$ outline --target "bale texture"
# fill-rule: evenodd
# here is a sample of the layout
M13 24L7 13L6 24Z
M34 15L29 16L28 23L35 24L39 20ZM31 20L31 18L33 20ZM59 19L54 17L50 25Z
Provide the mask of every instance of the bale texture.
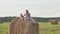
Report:
M15 18L15 20L14 18L10 24L9 30L9 34L39 34L39 27L38 23L35 23L32 21L21 20L20 18Z

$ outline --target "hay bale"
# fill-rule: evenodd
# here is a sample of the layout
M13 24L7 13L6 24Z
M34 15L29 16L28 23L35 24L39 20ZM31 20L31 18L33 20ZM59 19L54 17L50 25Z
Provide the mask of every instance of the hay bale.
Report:
M38 23L35 23L31 21L28 21L24 20L24 21L18 18L15 19L10 23L9 34L39 34L39 27Z
M51 24L56 25L58 24L58 21L57 20L53 20L52 19Z
M12 34L14 29L14 27L17 22L19 18L14 18L11 22L9 26L9 30L8 34Z

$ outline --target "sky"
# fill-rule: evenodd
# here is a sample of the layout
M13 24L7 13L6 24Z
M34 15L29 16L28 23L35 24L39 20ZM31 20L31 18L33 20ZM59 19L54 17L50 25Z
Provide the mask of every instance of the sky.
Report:
M60 17L60 0L0 0L0 17L9 16L20 16L20 13L23 13L24 14L26 9L28 9L32 17Z

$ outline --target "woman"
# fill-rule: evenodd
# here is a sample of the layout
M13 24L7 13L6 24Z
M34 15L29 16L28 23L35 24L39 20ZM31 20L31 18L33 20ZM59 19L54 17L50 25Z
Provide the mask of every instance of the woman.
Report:
M24 19L28 21L31 20L35 23L36 23L35 20L32 19L30 14L27 9L26 12L24 15Z
M30 20L31 18L30 14L27 9L25 15L24 13L25 20Z

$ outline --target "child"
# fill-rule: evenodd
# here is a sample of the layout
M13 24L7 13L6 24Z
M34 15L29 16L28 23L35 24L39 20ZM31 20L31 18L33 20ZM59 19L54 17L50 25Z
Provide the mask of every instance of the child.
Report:
M24 20L24 17L21 12L20 17L20 19Z

